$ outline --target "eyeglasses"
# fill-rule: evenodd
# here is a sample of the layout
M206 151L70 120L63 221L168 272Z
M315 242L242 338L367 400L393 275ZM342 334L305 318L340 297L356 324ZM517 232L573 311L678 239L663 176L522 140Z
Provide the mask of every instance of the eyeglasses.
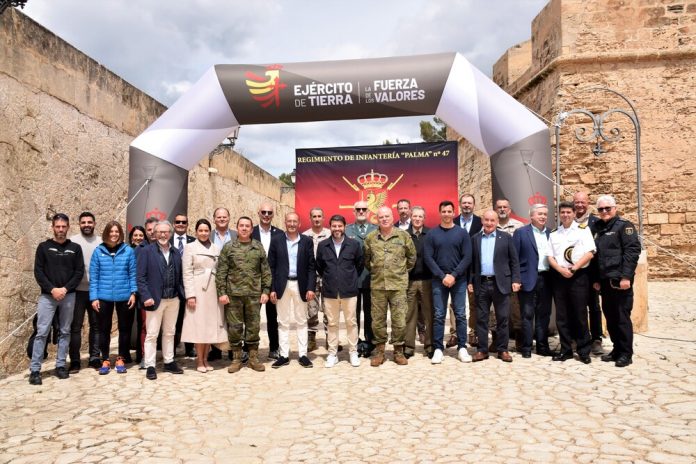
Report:
M269 216L273 215L273 211L262 210L261 212L260 210L260 214L265 216Z
M176 219L175 224L186 224L189 222L186 220L177 220Z
M605 207L599 207L597 208L598 212L609 212L615 207L611 206L607 206Z
M367 208L355 208L355 211L358 212L365 212L369 209Z

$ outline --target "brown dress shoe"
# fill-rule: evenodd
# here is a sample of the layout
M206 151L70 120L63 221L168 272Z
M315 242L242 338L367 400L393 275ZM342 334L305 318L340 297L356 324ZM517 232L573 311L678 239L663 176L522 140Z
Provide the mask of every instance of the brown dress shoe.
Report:
M458 344L458 337L455 335L451 335L449 339L446 344L446 348L448 348L459 345Z
M498 354L498 358L505 362L512 362L513 360L511 355L506 351L502 352L499 352Z
M472 358L473 362L477 362L485 360L489 358L489 354L488 353L480 352L476 352Z

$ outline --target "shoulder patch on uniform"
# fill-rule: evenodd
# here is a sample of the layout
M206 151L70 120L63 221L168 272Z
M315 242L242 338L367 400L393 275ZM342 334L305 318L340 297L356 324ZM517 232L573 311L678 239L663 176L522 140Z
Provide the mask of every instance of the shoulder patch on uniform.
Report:
M628 235L633 235L634 233L635 232L633 227L626 227L624 230L625 234Z

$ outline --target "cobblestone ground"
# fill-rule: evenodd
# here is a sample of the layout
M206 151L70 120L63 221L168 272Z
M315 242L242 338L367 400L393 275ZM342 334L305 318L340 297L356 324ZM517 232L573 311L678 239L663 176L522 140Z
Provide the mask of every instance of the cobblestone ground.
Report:
M29 386L26 372L1 380L0 462L132 462L145 463L211 462L372 462L383 463L426 462L626 462L693 463L696 459L696 339L694 329L696 282L650 282L650 332L636 336L634 365L622 370L595 358L590 366L573 359L562 364L537 356L525 360L515 353L512 365L493 359L472 365L456 361L454 348L448 350L444 364L432 366L420 348L407 367L398 367L392 361L373 369L365 360L359 368L350 367L345 354L336 368L324 369L325 349L315 352L313 369L302 369L294 357L289 367L258 373L245 369L235 375L226 373L226 362L217 362L215 371L205 374L196 372L192 361L185 361L185 375L160 374L157 381L148 381L136 366L126 374L101 376L86 367L66 381L52 376L53 358L46 362L42 387Z

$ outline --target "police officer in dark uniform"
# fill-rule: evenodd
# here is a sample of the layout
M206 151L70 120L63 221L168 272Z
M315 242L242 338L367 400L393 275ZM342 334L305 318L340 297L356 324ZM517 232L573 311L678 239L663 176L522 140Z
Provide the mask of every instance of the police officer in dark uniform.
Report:
M600 358L606 362L615 362L616 367L625 367L632 363L633 347L633 329L630 316L633 304L633 280L641 249L641 243L634 225L630 222L618 216L615 199L608 194L598 198L597 207L600 218L595 225L595 239L597 251L597 274L595 278L594 288L601 291L602 305L607 324L608 331L613 344L613 350Z

